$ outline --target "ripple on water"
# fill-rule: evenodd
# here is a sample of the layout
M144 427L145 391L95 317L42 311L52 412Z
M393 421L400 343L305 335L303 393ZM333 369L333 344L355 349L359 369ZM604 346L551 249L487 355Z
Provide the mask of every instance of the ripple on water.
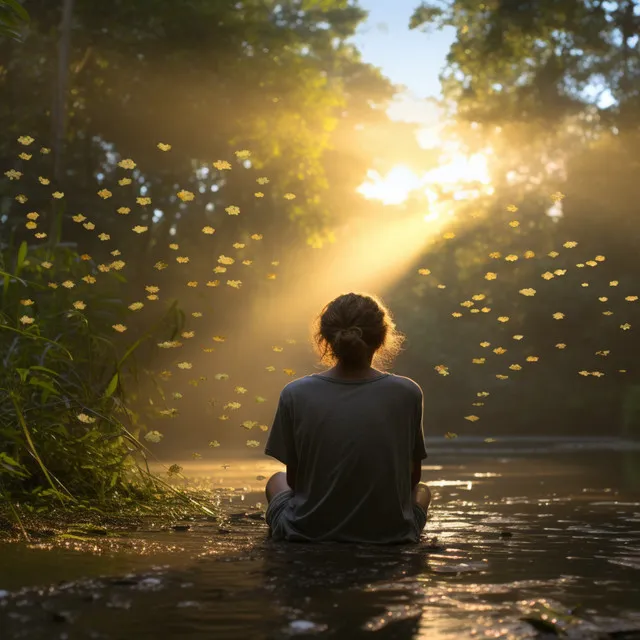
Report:
M265 540L265 522L249 517L262 497L245 478L236 483L242 491L228 490L220 500L227 515L222 533L217 522L191 522L189 531L145 531L133 537L128 548L114 546L100 551L111 564L130 553L130 565L119 577L70 581L63 585L10 591L0 582L0 627L11 639L48 640L66 632L71 637L170 637L193 640L215 637L234 639L323 635L340 638L358 638L360 633L377 632L381 638L423 639L496 638L534 638L538 632L534 624L553 624L570 638L594 639L606 632L640 627L639 603L640 535L637 492L609 492L612 500L600 500L605 490L594 489L598 499L582 494L582 486L614 483L617 459L598 476L599 466L573 453L564 466L559 461L516 459L500 463L488 460L438 467L433 514L420 546L395 548L282 545ZM91 557L86 547L73 546L45 551L59 566ZM156 567L141 569L135 561L146 555ZM97 569L86 563L88 573Z

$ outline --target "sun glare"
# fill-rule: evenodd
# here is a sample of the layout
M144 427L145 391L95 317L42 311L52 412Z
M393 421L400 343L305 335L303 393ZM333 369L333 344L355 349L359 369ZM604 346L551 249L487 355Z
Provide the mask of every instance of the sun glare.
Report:
M490 150L468 156L458 152L448 155L439 166L421 175L403 165L394 166L385 176L371 169L367 175L367 180L357 189L365 198L380 201L386 205L399 205L406 201L412 194L423 190L423 194L427 196L430 205L435 205L443 195L458 201L465 200L484 194L491 194L493 190L487 161Z
M396 205L406 201L410 194L421 186L421 179L417 174L407 167L403 165L397 165L390 170L384 178L377 171L371 170L367 173L367 180L358 188L358 192L365 196L368 199L376 199L388 205Z

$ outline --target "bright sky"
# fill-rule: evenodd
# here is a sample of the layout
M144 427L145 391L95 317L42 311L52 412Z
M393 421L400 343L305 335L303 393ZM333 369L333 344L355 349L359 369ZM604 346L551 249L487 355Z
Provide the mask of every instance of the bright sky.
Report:
M370 13L368 19L360 28L354 40L361 52L364 60L381 68L383 72L392 82L406 87L406 93L402 98L399 106L392 110L392 117L431 123L433 118L433 109L421 102L424 98L440 96L439 74L444 65L446 56L454 37L454 29L449 29L427 33L409 29L409 22L413 11L419 4L421 0L360 0L360 5Z

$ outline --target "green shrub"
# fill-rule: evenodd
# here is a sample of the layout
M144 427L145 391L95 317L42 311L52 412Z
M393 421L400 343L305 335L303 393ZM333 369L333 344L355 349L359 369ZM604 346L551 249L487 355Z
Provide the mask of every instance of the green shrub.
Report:
M105 273L87 256L70 247L46 247L30 248L23 242L17 247L7 247L0 255L0 277L2 281L0 320L0 352L2 359L0 378L0 485L5 496L30 495L69 503L79 500L106 501L141 489L140 477L150 478L137 465L146 458L144 445L139 439L142 427L134 409L136 397L127 393L127 381L138 375L134 356L141 350L153 348L152 338L173 338L181 328L182 316L175 303L153 326L136 322L135 315L117 293L125 290L126 281L114 263ZM88 286L99 277L99 286Z

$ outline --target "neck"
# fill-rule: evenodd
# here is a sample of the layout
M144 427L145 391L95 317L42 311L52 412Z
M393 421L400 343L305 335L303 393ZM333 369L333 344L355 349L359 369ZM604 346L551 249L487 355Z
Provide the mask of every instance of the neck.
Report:
M371 362L369 362L357 367L348 367L340 363L338 363L332 368L325 373L338 377L348 379L359 379L372 377L381 373L379 371L371 367Z

